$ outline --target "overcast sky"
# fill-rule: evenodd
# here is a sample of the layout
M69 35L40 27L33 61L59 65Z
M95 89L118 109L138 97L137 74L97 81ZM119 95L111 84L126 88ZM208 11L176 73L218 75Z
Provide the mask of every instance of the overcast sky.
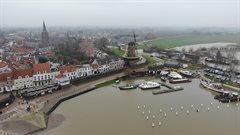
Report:
M42 21L45 20L47 26L158 26L163 27L167 26L174 27L204 27L208 26L219 27L240 27L240 0L0 0L0 26L20 27L39 27L42 25Z

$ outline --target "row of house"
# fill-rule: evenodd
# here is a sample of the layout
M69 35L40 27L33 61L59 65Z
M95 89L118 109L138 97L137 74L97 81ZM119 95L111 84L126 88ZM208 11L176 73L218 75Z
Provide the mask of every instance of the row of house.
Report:
M75 65L66 65L60 66L53 68L53 64L48 63L41 63L35 64L34 63L33 68L15 70L11 72L3 73L0 74L0 93L6 91L19 90L32 87L36 87L49 85L58 83L58 84L62 86L70 84L70 80L71 80L84 77L103 73L120 69L124 67L124 62L122 59L114 57L107 57L109 58L98 60L94 60L91 64Z

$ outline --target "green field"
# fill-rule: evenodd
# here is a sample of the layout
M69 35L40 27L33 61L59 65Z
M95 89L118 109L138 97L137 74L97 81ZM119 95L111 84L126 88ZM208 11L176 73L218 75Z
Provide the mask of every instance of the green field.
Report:
M118 48L111 48L111 51L116 55L120 57L122 57L124 55L125 51L121 49L120 51Z
M226 42L239 43L240 45L240 35L238 34L232 35L228 34L230 35L189 35L176 37L172 37L160 39L154 40L147 43L149 43L155 46L162 48L172 48L180 46L191 45L196 44L209 43L222 42Z
M142 55L143 59L144 57L148 63L148 66L152 66L157 63L156 62L152 57L146 55Z
M115 78L114 80L110 80L96 85L96 88L105 87L103 86L108 86L108 85L116 83L116 82Z

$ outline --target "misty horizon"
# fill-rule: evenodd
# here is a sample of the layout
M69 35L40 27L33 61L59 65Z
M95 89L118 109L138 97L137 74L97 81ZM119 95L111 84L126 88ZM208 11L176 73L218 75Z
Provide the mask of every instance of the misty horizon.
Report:
M42 0L23 0L19 1L15 0L0 0L0 27L41 27L43 19L46 23L47 27L121 27L181 27L193 28L195 27L234 28L240 28L240 0L222 0L218 1L214 0L179 0L181 1L171 0L168 1L164 0L149 0L151 1L143 0L129 0L131 1L123 0L119 1L101 0L88 0L90 1L82 0L48 0L50 1Z

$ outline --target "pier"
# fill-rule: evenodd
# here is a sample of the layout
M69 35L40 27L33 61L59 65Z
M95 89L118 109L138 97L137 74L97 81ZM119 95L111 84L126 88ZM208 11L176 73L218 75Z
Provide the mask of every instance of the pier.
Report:
M166 87L169 89L160 90L156 90L152 91L152 94L156 95L157 94L161 94L166 93L180 91L185 89L181 87L173 87L165 83L162 83L160 82L161 85Z

